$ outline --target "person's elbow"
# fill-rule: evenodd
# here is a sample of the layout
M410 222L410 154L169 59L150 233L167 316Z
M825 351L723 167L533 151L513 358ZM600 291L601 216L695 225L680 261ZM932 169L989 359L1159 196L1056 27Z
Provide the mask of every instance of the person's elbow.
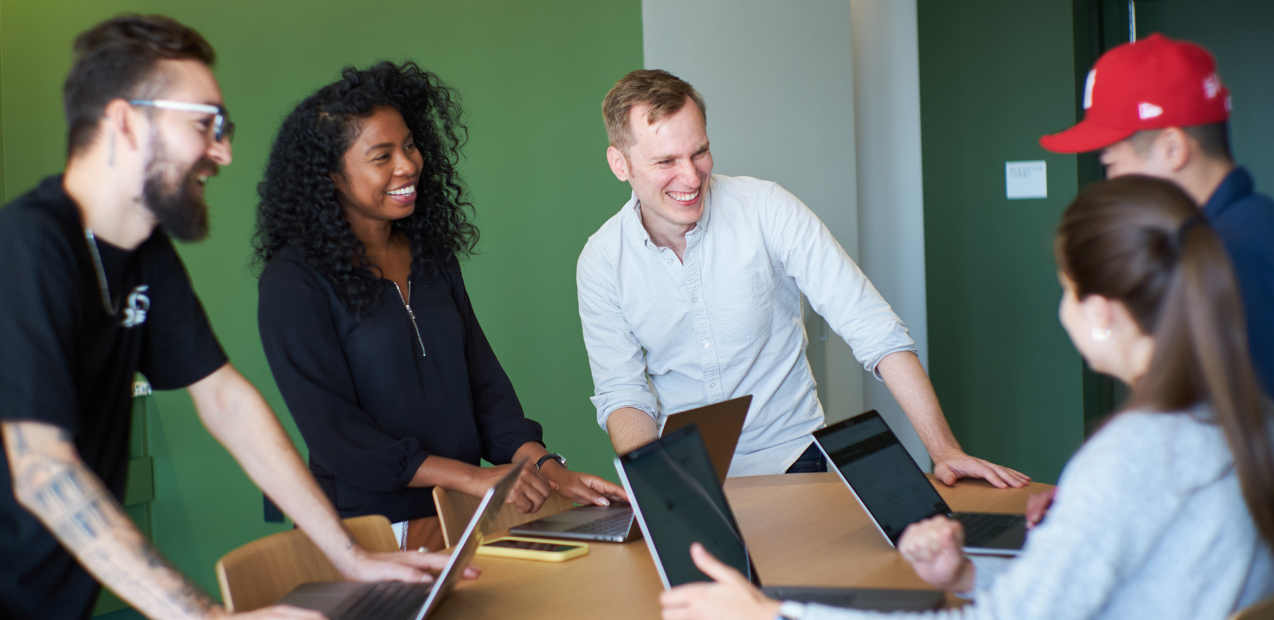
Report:
M207 424L212 420L216 420L235 411L245 389L254 389L228 362L204 378L188 386L188 390L202 420Z
M410 485L417 471L429 455L410 446L379 450L377 455L366 454L330 460L340 465L328 465L329 461L320 458L318 462L328 471L334 475L339 484L347 485L372 493L394 493L406 490Z

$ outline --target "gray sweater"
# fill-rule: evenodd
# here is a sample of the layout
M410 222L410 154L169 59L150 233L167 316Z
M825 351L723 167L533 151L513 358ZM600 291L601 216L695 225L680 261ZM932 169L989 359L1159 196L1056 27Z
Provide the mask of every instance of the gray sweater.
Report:
M1128 412L1117 416L1082 446L1063 471L1055 500L1045 521L1031 532L1022 554L1015 559L973 558L978 571L972 606L921 614L892 614L890 618L1046 619L1063 620L1084 618L1176 620L1224 619L1234 611L1274 594L1274 560L1253 526L1241 493L1222 430L1206 421L1209 411L1201 408L1186 414ZM843 620L886 616L809 604L805 617L809 620Z

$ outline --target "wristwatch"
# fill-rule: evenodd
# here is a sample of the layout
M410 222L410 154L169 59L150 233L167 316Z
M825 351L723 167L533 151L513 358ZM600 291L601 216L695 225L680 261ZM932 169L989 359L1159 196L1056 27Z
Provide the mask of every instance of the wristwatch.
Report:
M806 612L806 605L793 601L784 601L781 604L778 616L775 620L802 620Z
M542 465L549 460L556 460L564 469L567 465L567 461L566 458L559 454L555 453L551 453L543 456L535 463L537 470L541 469Z

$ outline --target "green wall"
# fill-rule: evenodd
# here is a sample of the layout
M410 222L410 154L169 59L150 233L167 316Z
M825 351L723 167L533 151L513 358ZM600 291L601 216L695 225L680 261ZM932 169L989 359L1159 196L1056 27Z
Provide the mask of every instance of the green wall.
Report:
M954 432L968 452L1017 469L1042 482L1055 482L1063 465L1083 437L1083 394L1080 359L1057 321L1057 306L1060 296L1051 249L1053 231L1061 213L1076 191L1076 157L1049 154L1038 146L1037 137L1065 128L1076 121L1074 53L1071 0L918 0L918 16L926 268L931 378ZM1048 199L1006 200L1004 162L1042 159L1048 163Z
M217 74L237 127L233 163L208 185L213 234L205 242L179 247L195 285L232 363L263 391L300 443L267 367L256 328L256 279L248 267L256 188L277 124L298 100L336 78L342 66L412 58L448 81L464 98L471 138L462 167L482 233L481 254L463 265L471 296L489 338L514 383L529 416L544 424L548 446L570 457L572 467L614 478L610 446L588 401L592 388L575 301L574 265L587 236L620 207L630 191L607 171L600 101L615 79L642 65L640 0L527 2L483 0L445 2L392 0L371 2L230 0L205 4L134 0L0 0L0 54L5 64L0 79L4 151L24 155L2 161L7 196L14 197L63 167L65 126L61 116L60 85L69 66L72 37L99 21L122 11L165 13L199 29L219 51ZM263 522L261 495L227 454L202 428L185 391L157 394L148 429L155 466L154 535L161 550L212 593L217 591L212 565L229 549L282 527Z
M1160 32L1170 37L1194 41L1209 49L1217 59L1219 75L1232 93L1234 105L1230 122L1232 145L1236 161L1249 169L1256 180L1257 190L1267 194L1274 192L1274 120L1269 112L1274 108L1274 75L1270 63L1274 56L1274 3L1267 0L1141 0L1137 5L1137 35L1142 38L1153 32Z

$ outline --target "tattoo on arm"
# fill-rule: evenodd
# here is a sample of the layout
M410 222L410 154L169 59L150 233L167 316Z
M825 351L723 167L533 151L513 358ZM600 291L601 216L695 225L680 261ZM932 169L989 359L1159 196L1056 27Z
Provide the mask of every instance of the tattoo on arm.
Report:
M68 432L46 424L33 422L5 423L3 427L16 496L22 505L35 514L65 548L102 583L150 617L203 618L215 605L207 594L163 559L123 512L119 504L93 472L79 459Z
M14 451L16 456L21 456L29 452L29 447L20 426L14 425L11 431L14 438Z

